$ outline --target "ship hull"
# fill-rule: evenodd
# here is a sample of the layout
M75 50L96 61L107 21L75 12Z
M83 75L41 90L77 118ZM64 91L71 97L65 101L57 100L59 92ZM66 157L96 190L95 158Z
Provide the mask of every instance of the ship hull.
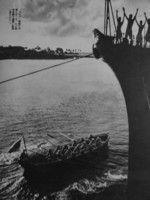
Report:
M150 49L134 46L136 47L123 43L115 45L111 42L104 43L103 36L107 42L107 39L108 38L101 33L96 32L95 36L98 37L97 43L94 44L93 52L96 58L101 57L108 64L115 74L121 86L125 99L127 109L129 129L129 162L128 185L128 200L146 200L150 199L150 141L150 104L149 100L150 94Z

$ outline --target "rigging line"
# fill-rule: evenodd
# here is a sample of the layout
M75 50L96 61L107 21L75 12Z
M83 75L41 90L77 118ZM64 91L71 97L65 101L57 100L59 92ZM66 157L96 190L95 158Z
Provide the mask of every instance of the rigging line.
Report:
M0 82L0 84L1 84L15 80L21 78L35 74L49 69L63 65L74 61L78 60L82 58L91 57L89 56L93 55L93 53L91 53L85 56L74 59L72 59L68 61L61 63L50 66L42 69L38 70L25 74L11 78Z

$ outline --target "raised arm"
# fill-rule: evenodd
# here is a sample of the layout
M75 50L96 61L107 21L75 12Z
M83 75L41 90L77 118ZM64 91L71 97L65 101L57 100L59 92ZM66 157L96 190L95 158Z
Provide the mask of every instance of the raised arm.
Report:
M147 20L145 20L143 27L145 27Z
M124 22L125 14L123 14L123 16L122 25Z
M146 22L145 23L148 21L146 14L146 12L144 12L144 14Z
M137 9L134 17L134 21L136 19L138 11L138 9Z
M143 25L143 29L145 26L147 21L145 19L145 21Z
M118 21L118 10L116 10L116 18Z
M123 6L122 10L123 8L124 15L128 21L128 19L129 19L126 14L125 9Z
M136 18L135 20L138 26L140 26Z

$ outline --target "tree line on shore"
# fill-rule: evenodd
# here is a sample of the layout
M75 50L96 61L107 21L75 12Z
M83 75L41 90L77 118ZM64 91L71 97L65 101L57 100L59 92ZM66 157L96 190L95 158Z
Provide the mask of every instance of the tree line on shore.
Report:
M48 47L44 49L38 46L34 48L30 48L19 46L9 46L3 47L5 46L0 46L0 57L1 61L3 59L55 59L72 57L76 55L76 56L80 54L81 52L81 50L79 49L68 49L64 50L61 48L59 47L55 49L57 50L52 50Z

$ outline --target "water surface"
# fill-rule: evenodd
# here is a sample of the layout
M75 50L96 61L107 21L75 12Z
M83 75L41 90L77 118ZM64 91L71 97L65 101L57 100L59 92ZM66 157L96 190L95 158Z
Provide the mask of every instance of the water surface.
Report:
M85 58L45 71L0 85L0 141L1 163L0 169L1 173L0 194L1 199L40 199L44 198L51 199L82 199L84 195L85 199L93 199L101 198L108 199L119 199L121 195L125 200L126 190L127 169L128 155L128 130L126 108L122 92L119 84L115 76L108 66L99 60ZM11 164L6 157L5 153L11 144L24 134L28 147L34 146L41 142L47 142L51 139L47 136L48 132L58 138L52 142L58 143L66 140L58 133L61 132L72 138L81 137L85 135L107 132L110 132L109 157L101 165L102 170L94 169L90 169L90 174L94 173L92 178L83 177L83 178L66 186L62 190L52 193L41 194L37 191L32 191L23 176L23 170L19 165L15 164L4 165L4 160ZM0 81L27 73L63 62L62 60L5 60L0 62Z

